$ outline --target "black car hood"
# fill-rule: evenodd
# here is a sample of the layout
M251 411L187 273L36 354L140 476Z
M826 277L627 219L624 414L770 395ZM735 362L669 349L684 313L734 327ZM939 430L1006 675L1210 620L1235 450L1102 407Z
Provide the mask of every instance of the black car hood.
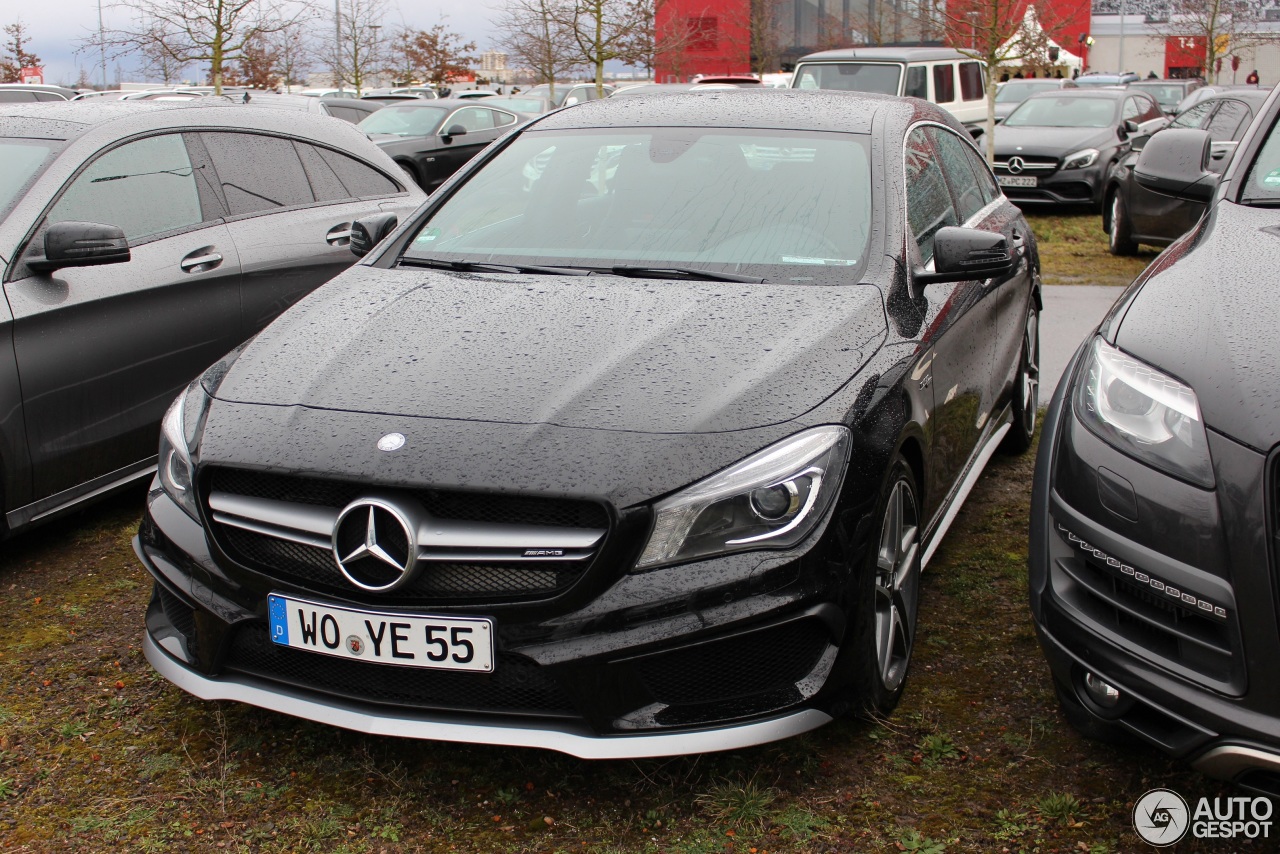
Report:
M1003 123L997 126L995 133L995 151L1000 155L1019 155L1060 157L1089 147L1098 148L1118 142L1115 128L1060 128L1038 127L1010 127Z
M1216 205L1198 231L1172 246L1152 265L1160 268L1133 294L1115 335L1116 345L1182 380L1194 388L1207 426L1263 452L1280 442L1280 351L1275 330L1280 327L1280 305L1275 298L1276 283L1269 271L1280 263L1280 232L1280 210L1247 207L1224 202Z
M521 275L475 275L433 270L356 266L281 316L244 350L215 392L220 400L378 414L650 433L698 433L742 430L789 421L810 410L843 386L882 342L887 330L880 290L871 286L810 286Z

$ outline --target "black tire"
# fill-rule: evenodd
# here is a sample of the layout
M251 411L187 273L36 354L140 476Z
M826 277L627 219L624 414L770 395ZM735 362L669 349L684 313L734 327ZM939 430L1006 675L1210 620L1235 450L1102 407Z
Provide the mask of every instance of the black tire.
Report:
M403 162L397 161L397 164L408 178L416 185L423 189L422 182L418 176L416 169L412 166Z
M855 611L850 650L854 661L851 688L854 710L869 716L886 715L896 707L904 691L916 632L920 588L921 556L919 537L920 510L915 477L909 463L900 453L893 459L876 505L878 526L873 526L873 538L855 575Z
M1110 207L1110 215L1108 232L1110 253L1117 256L1132 256L1138 252L1138 244L1132 239L1131 226L1128 216L1127 207L1118 188L1108 196L1108 203Z
M1028 313L1019 361L1019 367L1014 384L1012 404L1013 424L1001 444L1002 451L1013 454L1022 454L1031 447L1036 428L1039 407L1040 365L1039 311L1033 303Z

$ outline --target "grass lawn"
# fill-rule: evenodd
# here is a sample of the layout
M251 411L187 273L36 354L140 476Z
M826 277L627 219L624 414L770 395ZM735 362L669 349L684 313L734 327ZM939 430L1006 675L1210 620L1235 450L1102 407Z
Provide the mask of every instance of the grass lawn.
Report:
M1158 255L1158 250L1143 245L1137 255L1129 257L1114 256L1109 253L1107 235L1102 228L1101 213L1038 213L1036 208L1029 208L1026 216L1037 238L1042 262L1042 275L1045 285L1066 285L1081 284L1126 286Z

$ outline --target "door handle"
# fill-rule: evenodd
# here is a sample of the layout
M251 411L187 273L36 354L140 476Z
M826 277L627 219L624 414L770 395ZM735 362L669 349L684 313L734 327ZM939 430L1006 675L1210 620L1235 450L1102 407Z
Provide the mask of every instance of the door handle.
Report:
M352 233L352 223L351 222L341 223L331 228L327 233L325 238L327 243L333 246L346 246L350 244Z
M216 251L215 247L202 247L185 256L180 262L180 269L188 273L209 271L217 267L223 262L223 256Z

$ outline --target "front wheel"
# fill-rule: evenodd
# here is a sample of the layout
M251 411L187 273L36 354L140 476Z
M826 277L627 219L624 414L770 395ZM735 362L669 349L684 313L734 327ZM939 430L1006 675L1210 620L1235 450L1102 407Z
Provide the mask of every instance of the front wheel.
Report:
M878 540L871 545L857 575L857 603L852 641L855 666L852 688L857 706L866 714L885 715L895 708L903 693L915 639L920 589L921 558L919 521L920 517L915 478L908 462L900 453L894 459L877 504L880 523Z
M1127 208L1118 189L1110 196L1110 220L1108 232L1109 244L1109 251L1115 256L1130 256L1136 254L1139 245L1132 239L1131 230L1131 225L1128 218Z
M1019 368L1014 385L1012 407L1013 423L1002 443L1003 450L1015 454L1022 454L1031 447L1038 415L1040 376L1040 341L1038 331L1038 320L1039 312L1033 303L1029 311L1024 329L1024 336L1019 361Z

